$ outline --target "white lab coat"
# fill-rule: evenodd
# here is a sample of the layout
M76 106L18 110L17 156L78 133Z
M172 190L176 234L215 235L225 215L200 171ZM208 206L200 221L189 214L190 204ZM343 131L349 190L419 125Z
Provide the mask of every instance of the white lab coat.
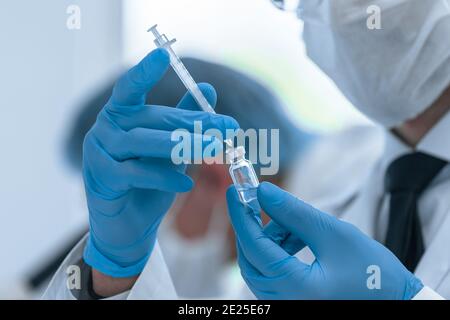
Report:
M292 176L292 180L288 188L292 192L297 192L304 199L329 212L345 212L340 217L353 223L367 233L374 220L372 214L366 214L367 208L373 207L374 198L371 194L379 180L371 177L383 151L383 130L372 127L357 127L324 139L302 160L301 165ZM417 271L417 275L427 286L414 298L419 299L437 299L441 298L435 290L445 297L450 298L450 253L447 247L450 242L450 213L432 243L427 249ZM144 270L131 290L109 299L176 299L177 295L162 254L159 245L157 244ZM75 299L67 285L67 276L66 271L70 265L75 265L80 261L86 240L84 238L72 251L56 273L43 297L45 299ZM235 298L252 298L251 293L244 287L241 295ZM300 258L308 260L308 252L301 252ZM327 168L327 175L323 174L323 168Z
M176 299L177 295L170 276L158 243L157 243L147 264L134 286L131 290L109 298L109 300L133 300L156 299L162 300L167 299ZM63 262L55 274L43 296L43 299L56 300L76 300L69 287L68 283L68 276L67 272L72 269L70 267L78 264L83 255L83 251L85 246L88 234L80 242L71 252Z

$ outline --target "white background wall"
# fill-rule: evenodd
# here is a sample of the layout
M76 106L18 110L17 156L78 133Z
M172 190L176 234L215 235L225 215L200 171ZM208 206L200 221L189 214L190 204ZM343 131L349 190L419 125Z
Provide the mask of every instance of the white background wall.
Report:
M121 61L121 0L45 0L39 1L27 0L1 0L0 5L0 226L0 289L22 274L27 273L60 245L60 241L76 231L87 216L82 203L82 193L77 175L69 171L63 157L63 144L74 113L80 102L107 78L116 73ZM66 28L66 10L69 4L78 4L81 9L81 30L71 31Z

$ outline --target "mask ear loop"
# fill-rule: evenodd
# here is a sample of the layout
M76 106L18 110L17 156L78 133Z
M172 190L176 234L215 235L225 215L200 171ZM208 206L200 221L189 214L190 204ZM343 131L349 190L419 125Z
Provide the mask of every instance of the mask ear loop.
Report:
M272 4L278 9L280 10L284 10L284 0L271 0Z
M297 11L301 0L271 0L272 4L278 9L282 11L289 12L295 12Z

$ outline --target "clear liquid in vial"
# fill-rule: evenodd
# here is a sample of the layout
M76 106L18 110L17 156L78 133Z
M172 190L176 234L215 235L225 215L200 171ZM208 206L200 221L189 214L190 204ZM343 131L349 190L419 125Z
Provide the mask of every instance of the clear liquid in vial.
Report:
M260 212L261 208L258 201L257 196L257 187L240 187L236 189L238 193L242 203L246 204L256 215Z
M253 200L257 199L257 187L252 186L248 185L244 185L236 188L237 192L238 191L240 199L245 203L248 203L252 201Z
M245 158L245 151L243 147L239 147L229 152L229 156L231 161L231 165L229 171L239 196L242 203L248 206L255 211L259 212L260 208L257 198L257 190L259 183L258 178L254 170L252 163Z

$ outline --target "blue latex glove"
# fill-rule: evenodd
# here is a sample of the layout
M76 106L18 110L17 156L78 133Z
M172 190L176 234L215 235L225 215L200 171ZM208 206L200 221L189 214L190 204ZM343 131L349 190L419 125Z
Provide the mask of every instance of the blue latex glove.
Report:
M127 277L137 275L142 271L155 243L158 228L163 217L173 202L177 192L188 192L193 186L193 181L185 173L185 165L175 165L171 160L172 147L179 142L171 142L172 130L183 128L192 133L194 129L194 121L201 121L204 131L212 128L219 129L224 135L226 130L239 128L237 122L232 118L198 111L197 105L191 96L187 94L181 101L177 108L144 105L147 93L162 78L169 66L169 55L164 49L157 49L150 54L118 80L108 103L99 114L96 122L85 138L83 160L83 173L89 211L90 227L90 235L84 254L85 262L102 273L116 277ZM210 85L199 85L212 106L216 104L216 94ZM205 136L204 148L212 143L221 143L217 140L208 142ZM192 135L192 139L204 139L202 134Z
M237 236L238 260L243 277L251 290L259 299L412 299L423 287L421 281L411 274L389 250L376 241L366 236L354 226L319 211L272 184L262 183L258 189L258 199L262 209L273 219L267 226L262 227L252 213L240 203L236 190L232 186L227 193L227 197L230 215ZM367 281L372 274L367 274L367 268L374 265L380 268L381 289L369 289ZM293 255L306 245L311 249L316 258L312 265L303 263Z

